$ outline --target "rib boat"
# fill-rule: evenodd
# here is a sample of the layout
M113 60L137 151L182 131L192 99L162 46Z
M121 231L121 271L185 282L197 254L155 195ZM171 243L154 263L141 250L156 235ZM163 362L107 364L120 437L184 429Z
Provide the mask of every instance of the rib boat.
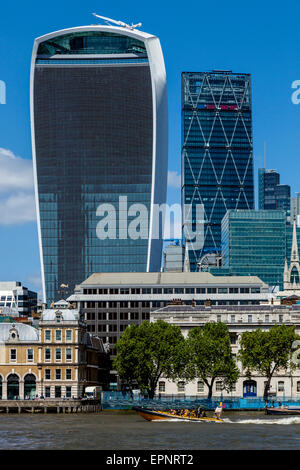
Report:
M186 417L173 414L167 411L162 411L152 410L140 407L133 407L132 409L136 411L143 418L148 421L161 420L168 420L172 419L177 420L199 422L197 421L210 422L223 422L223 419L219 418L211 417L202 417L198 418L194 417Z

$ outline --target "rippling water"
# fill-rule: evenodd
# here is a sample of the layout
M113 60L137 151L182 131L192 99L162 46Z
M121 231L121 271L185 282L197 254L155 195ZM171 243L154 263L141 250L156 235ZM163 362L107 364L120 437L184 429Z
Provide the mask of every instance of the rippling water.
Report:
M177 421L162 421L148 422L144 420L134 412L126 412L106 411L98 414L50 415L32 415L0 414L0 449L66 449L145 450L168 449L172 450L197 449L300 449L300 417L278 417L266 416L260 412L229 412L224 414L225 423L212 423Z

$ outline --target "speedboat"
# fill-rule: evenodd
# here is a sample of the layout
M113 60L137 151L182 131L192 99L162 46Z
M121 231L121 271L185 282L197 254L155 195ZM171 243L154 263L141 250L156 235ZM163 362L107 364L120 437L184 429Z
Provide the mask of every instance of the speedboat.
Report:
M286 415L299 415L300 417L300 407L298 406L283 406L285 405L278 407L267 407L266 406L265 411L267 415L279 415L277 416Z
M169 419L177 420L199 422L197 421L210 422L223 422L222 418L210 417L199 417L201 418L193 417L187 417L173 414L169 411L164 411L152 410L140 407L133 407L132 409L136 411L143 418L148 421L159 420L171 420Z

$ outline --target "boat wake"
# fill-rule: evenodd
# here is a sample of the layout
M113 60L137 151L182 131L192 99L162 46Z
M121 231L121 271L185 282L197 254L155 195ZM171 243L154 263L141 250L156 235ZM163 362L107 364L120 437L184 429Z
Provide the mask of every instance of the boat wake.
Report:
M250 424L257 425L283 425L300 424L300 417L288 417L284 418L279 418L263 419L248 419L232 420L228 418L222 418L223 421L208 422L210 424L214 423L219 424L239 424L239 425L243 424L252 425ZM193 421L182 419L171 418L167 419L155 420L151 423L160 423L164 422L168 423L173 422L189 423L191 422L205 424L205 421Z
M274 424L279 425L283 425L300 424L300 417L287 417L286 418L282 418L260 419L247 419L235 420L231 420L227 418L222 418L224 419L224 423L237 424L244 424L265 425L272 425Z
M185 419L180 419L172 418L168 419L164 418L165 419L158 419L151 421L155 423L170 422L176 422L189 423L193 422L194 423L202 423L200 424L207 423L205 424L210 423L208 424L214 423L219 424L223 422L221 421L200 421Z

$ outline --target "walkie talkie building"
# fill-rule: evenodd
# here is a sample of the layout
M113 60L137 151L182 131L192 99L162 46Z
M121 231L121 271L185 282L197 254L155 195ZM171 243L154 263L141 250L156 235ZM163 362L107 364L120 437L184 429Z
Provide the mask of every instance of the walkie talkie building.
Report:
M167 182L167 142L168 136L166 74L160 43L157 37L131 28L97 25L61 30L35 39L31 67L31 121L36 200L44 298L48 301L56 300L61 296L60 286L65 283L71 293L75 285L80 283L94 272L137 272L160 271L163 239L153 239L153 205L165 203ZM137 204L143 204L147 211L142 214L147 230L140 238L132 239L128 234L126 224L135 211L139 215ZM98 223L110 212L110 217L115 214L113 225L116 237L101 238L97 231ZM122 204L118 203L122 195Z

